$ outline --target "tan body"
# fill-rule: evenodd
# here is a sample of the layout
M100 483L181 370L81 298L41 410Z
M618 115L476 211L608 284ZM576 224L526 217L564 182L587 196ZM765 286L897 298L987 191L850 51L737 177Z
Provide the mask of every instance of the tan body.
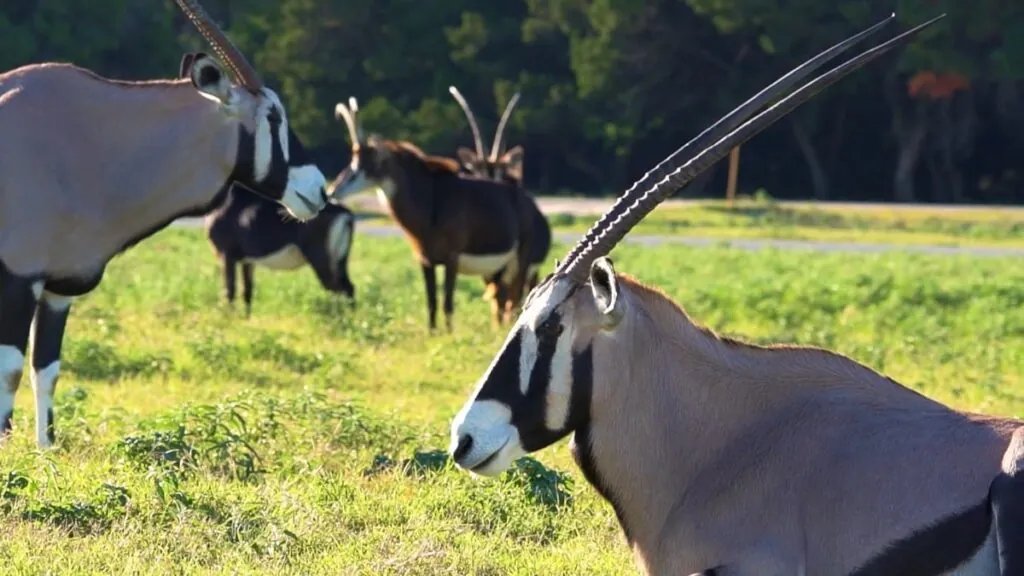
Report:
M960 413L921 395L849 359L824 350L792 347L762 348L721 339L693 323L670 299L619 275L621 305L630 310L612 333L595 332L592 339L595 378L589 437L603 486L613 496L640 563L652 574L689 574L714 566L733 566L731 573L772 574L845 575L881 553L886 545L945 517L984 503L1012 433L1023 421Z
M0 133L20 136L0 139L0 258L15 274L30 275L43 273L55 277L91 277L100 273L106 264L130 240L168 222L168 216L207 207L219 193L234 166L238 139L237 124L225 120L217 104L199 94L188 79L132 83L111 81L69 64L43 64L23 67L0 75ZM44 125L58 125L64 140L87 143L88 153L79 148L52 146L49 133L38 129ZM218 170L185 171L180 168L206 163L211 150L216 151ZM154 155L170 160L152 163Z
M14 399L20 383L29 343L32 347L32 382L35 393L37 446L48 447L53 443L53 396L60 369L60 352L73 298L95 290L110 259L183 216L199 216L222 202L229 184L238 183L284 208L296 220L310 220L326 206L325 178L288 125L286 110L276 93L262 83L254 69L195 0L175 0L177 4L219 57L219 62L205 52L184 53L176 80L123 81L106 78L71 64L54 62L28 65L0 74L0 318L0 440L13 428Z
M667 296L616 273L607 254L651 209L736 147L829 84L940 20L939 16L858 55L782 97L814 69L892 20L884 21L818 54L746 102L664 161L625 193L527 298L520 317L451 426L451 453L457 465L473 473L494 477L524 454L536 452L573 433L573 453L588 482L612 505L643 572L656 576L1019 576L1024 573L1024 421L963 413L928 398L852 360L827 350L792 346L763 347L724 339L696 324Z

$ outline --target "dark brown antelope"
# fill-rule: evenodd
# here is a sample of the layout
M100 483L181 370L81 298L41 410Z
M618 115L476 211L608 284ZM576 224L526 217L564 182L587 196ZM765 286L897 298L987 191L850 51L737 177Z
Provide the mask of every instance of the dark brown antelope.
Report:
M531 246L528 258L528 269L524 276L526 284L521 293L527 293L537 285L539 269L545 261L551 246L552 235L549 223L534 199L523 187L523 170L524 150L520 144L509 150L505 150L504 129L521 94L515 93L507 104L499 122L491 148L489 156L484 156L484 146L476 119L468 103L455 86L450 86L449 90L464 112L474 138L475 150L463 147L457 148L457 156L464 170L477 177L506 182L517 186L525 196L531 220ZM484 279L486 287L484 297L489 300L510 319L512 309L520 304L508 299L509 288L500 282L501 271L491 277Z
M723 338L695 322L668 295L617 273L607 255L632 227L670 195L738 146L832 83L911 38L940 16L857 56L782 97L814 69L888 22L882 22L823 52L764 90L665 160L626 192L526 299L522 313L468 401L452 423L451 453L457 465L478 475L495 476L521 455L541 450L573 432L572 451L587 480L611 505L640 568L650 575L780 576L916 575L1003 576L1024 574L1024 421L960 412L926 397L849 358L827 350L801 346L757 346Z
M0 75L0 251L0 436L11 430L15 393L20 383L28 341L32 339L32 381L35 392L37 442L42 448L53 443L53 395L59 371L61 346L72 299L96 288L110 259L183 216L204 214L221 201L230 182L238 182L282 206L300 221L314 217L326 204L325 178L289 127L284 105L195 0L175 0L234 76L234 80L206 53L189 53L182 58L179 79L132 82L105 78L72 64L50 62L23 66Z
M236 294L236 271L241 266L243 297L246 315L250 315L254 284L254 267L263 267L272 270L294 270L307 265L311 267L324 289L345 295L354 303L355 291L348 274L348 260L354 233L354 214L344 206L329 204L314 218L304 223L282 216L280 204L263 198L236 185L230 191L224 204L205 216L206 236L222 264L226 300L233 305Z
M444 265L444 308L446 328L451 331L455 282L458 273L489 277L502 270L502 282L511 287L511 297L520 298L529 250L529 217L524 197L514 185L461 176L456 160L428 155L411 143L365 137L359 120L357 103L353 97L348 105L337 103L335 115L345 120L352 144L352 164L330 185L332 202L340 202L347 196L374 189L383 207L403 231L422 269L426 292L429 329L436 329L436 287L435 266Z

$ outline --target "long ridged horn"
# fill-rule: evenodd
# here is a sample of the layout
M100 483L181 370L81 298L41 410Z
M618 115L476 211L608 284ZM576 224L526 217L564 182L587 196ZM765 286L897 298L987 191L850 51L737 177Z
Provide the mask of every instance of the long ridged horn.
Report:
M497 161L498 155L504 151L503 134L512 111L520 97L520 93L516 92L507 104L497 128L490 155L490 161L493 162Z
M814 79L705 148L684 162L676 162L659 181L626 204L628 192L619 200L625 207L605 227L597 228L600 223L609 220L608 216L615 206L587 233L594 239L574 252L578 254L573 260L565 259L556 271L556 275L565 275L579 282L584 282L588 276L590 264L598 257L608 254L629 231L667 197L687 184L734 148L768 127L825 88L897 46L907 43L913 36L946 16L942 14L852 58ZM782 92L776 89L765 101ZM726 118L734 116L735 111ZM725 118L716 125L724 123Z
M640 193L651 183L665 178L679 163L681 158L692 153L723 136L743 122L777 96L795 85L824 64L863 39L879 30L895 18L895 14L891 14L887 19L829 48L795 68L759 92L674 152L646 173L621 195L609 210L593 225L561 262L561 267L567 266L578 257L581 251L593 241L595 237L635 199L636 194Z
M180 8L210 45L220 58L233 72L238 82L250 92L257 93L264 84L255 69L248 61L239 49L231 42L220 28L196 0L175 0Z
M338 102L335 107L335 117L344 119L353 146L359 144L360 142L356 128L354 115L343 102Z
M484 157L484 150L483 143L477 122L468 104L458 89L454 86L449 86L449 91L455 99L462 109L469 123L473 135L475 147L477 155L481 161Z

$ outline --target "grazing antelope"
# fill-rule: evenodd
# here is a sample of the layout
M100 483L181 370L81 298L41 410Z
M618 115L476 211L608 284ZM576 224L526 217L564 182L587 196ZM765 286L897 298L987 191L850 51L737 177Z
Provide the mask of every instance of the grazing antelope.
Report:
M520 97L518 91L508 102L497 127L489 156L485 156L481 134L474 115L468 103L455 86L450 86L449 90L464 112L474 138L475 150L464 147L457 148L457 156L464 170L477 177L507 182L516 186L523 192L531 220L531 244L523 294L537 286L539 269L546 259L551 246L552 236L550 225L532 197L526 192L522 182L524 149L520 144L509 150L505 151L504 131L511 113ZM484 297L492 302L508 316L512 308L520 303L507 300L508 288L500 282L501 271L491 277L483 279L486 285Z
M224 204L207 215L205 221L207 237L222 264L226 298L230 305L234 303L236 291L236 268L241 264L243 293L246 315L250 315L254 281L254 265L274 270L293 270L308 264L313 270L321 284L328 291L342 293L354 302L355 291L348 274L347 265L354 232L354 214L344 206L329 204L314 219L304 222L284 218L279 205L234 185Z
M827 60L883 26L887 20L832 47L780 79L676 152L632 187L526 299L522 313L469 400L452 422L451 454L459 467L484 476L497 475L523 454L541 450L573 432L572 452L588 481L611 504L642 571L654 575L779 576L914 575L1024 575L1024 421L959 412L930 399L849 358L827 350L801 346L757 346L724 338L697 324L668 296L616 271L606 254L652 209L723 156L821 90L939 20L942 15L853 58L782 98L786 91ZM769 102L776 102L752 119L746 120Z
M520 298L530 248L527 204L517 187L506 183L466 177L460 174L458 163L452 159L428 155L410 142L365 137L358 115L358 103L351 97L349 106L338 102L335 111L336 117L345 119L352 145L352 159L349 167L340 174L331 185L331 202L338 202L350 195L373 189L383 207L402 229L421 267L426 290L429 330L436 329L436 289L435 266L444 265L444 309L446 328L452 330L453 298L456 278L459 273L490 277L502 270L502 282L511 287L510 298Z
M261 82L254 69L195 0L175 0L235 77L236 85L206 53L189 53L182 58L178 80L116 81L70 64L54 62L28 65L0 74L0 318L0 434L7 435L11 427L15 393L19 386L29 338L33 342L31 379L35 393L37 444L43 448L53 443L53 394L59 370L61 346L72 298L91 292L99 283L110 259L183 216L204 214L221 201L230 182L242 183L268 199L280 203L293 217L306 221L326 206L325 178L287 124L286 111L278 96Z

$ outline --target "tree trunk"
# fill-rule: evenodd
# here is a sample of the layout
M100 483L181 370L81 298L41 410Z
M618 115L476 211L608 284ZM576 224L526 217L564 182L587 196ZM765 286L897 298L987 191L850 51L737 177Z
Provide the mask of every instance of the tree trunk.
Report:
M899 80L899 68L894 64L886 75L883 93L892 114L891 132L897 144L897 160L893 180L893 193L895 202L916 202L914 187L914 176L924 140L927 133L927 124L925 120L925 104L920 101L911 101L912 113L908 119L904 112L904 103L906 99L903 87Z
M830 198L828 177L814 144L804 128L801 120L794 118L790 123L794 136L808 167L812 183L814 198L818 200L825 201Z
M899 149L894 179L894 199L898 202L911 203L917 201L914 189L914 174L927 130L926 123L917 120L912 127L906 129L899 135L898 142Z

